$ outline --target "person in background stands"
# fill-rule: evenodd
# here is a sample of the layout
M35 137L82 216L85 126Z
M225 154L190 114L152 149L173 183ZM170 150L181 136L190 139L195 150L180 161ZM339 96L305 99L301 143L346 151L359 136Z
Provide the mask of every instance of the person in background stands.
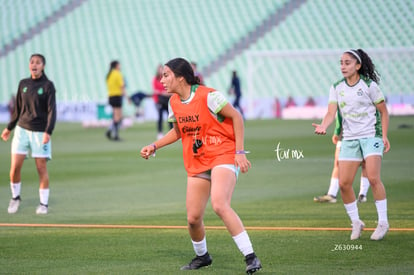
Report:
M285 108L294 107L296 106L296 104L292 96L289 96L285 105Z
M232 93L235 95L235 99L233 103L233 107L237 108L240 112L244 120L245 120L244 114L242 109L240 105L240 100L242 95L241 91L241 87L240 80L237 74L237 71L233 71L232 74L231 84L229 89L229 93L232 94Z
M157 111L158 111L157 130L158 135L157 136L158 139L163 137L163 117L164 113L168 113L168 102L171 95L167 93L164 87L160 81L162 77L163 66L158 64L157 68L155 76L154 76L152 81L153 95L153 99L156 105ZM170 129L172 129L172 123L168 122L169 128Z

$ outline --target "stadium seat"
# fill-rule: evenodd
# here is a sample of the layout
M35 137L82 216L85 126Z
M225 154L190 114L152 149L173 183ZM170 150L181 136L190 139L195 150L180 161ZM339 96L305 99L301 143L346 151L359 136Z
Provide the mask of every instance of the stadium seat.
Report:
M224 60L230 53L234 53L236 42L245 41L244 48L233 57L220 64L205 78L206 84L221 90L228 90L232 70L237 70L241 78L243 91L247 91L247 53L251 51L288 50L334 50L352 47L365 48L391 48L414 47L414 2L409 0L383 1L366 0L362 6L358 0L342 1L328 1L322 0L306 1L277 25L270 25L277 20L275 14L291 1L283 0L253 1L249 0L230 1L214 0L205 1L169 0L125 0L121 1L101 0L97 1L86 1L31 39L0 58L0 67L8 74L0 83L0 102L8 102L11 91L15 92L18 81L27 74L27 59L34 51L44 53L48 62L46 71L58 88L57 100L68 101L90 100L99 102L106 101L105 77L111 60L119 59L128 84L127 91L141 90L151 94L151 81L157 65L179 56L196 61L200 70L214 62ZM263 79L254 84L258 87L249 97L270 97L291 95L301 97L326 95L329 83L340 77L337 62L319 62L316 71L308 61L301 62L299 66L283 59L276 69L274 63L269 60L262 63ZM2 47L19 37L69 3L69 0L57 0L43 1L36 5L32 0L7 1L1 12L6 24L1 25L0 39ZM384 90L390 93L413 93L397 82L404 78L406 86L414 86L407 69L413 70L413 62L391 62L384 65L382 60L378 62L378 68L384 69ZM270 31L259 37L253 37L255 30L269 18ZM305 78L330 79L327 83L304 81L297 81L299 71ZM275 78L275 74L291 85L279 81L276 87L269 87L269 83L263 80Z

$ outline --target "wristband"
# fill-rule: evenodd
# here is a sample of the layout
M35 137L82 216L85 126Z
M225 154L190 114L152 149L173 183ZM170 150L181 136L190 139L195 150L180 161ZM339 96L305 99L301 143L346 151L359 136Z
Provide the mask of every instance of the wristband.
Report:
M157 146L153 143L150 145L153 146L154 150L153 154L152 155L154 158L156 155Z
M154 154L157 149L157 146L153 143L150 145L153 146L154 150Z
M250 151L240 150L238 150L234 153L237 154L246 154L250 153Z

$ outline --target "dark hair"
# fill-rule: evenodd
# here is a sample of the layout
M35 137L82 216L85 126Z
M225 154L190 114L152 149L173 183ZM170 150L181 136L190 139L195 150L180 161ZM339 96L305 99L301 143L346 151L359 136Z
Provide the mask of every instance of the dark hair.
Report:
M34 57L39 57L42 61L43 64L46 65L46 61L45 57L41 54L37 53L33 53L35 54L32 54L29 60L30 60Z
M378 84L379 84L380 80L380 75L377 71L371 59L367 53L361 49L357 49L359 50L351 50L358 54L360 58L361 62L356 58L354 59L357 59L357 63L361 63L361 67L358 71L359 74L364 76L374 81ZM352 53L351 56L353 55Z
M194 75L194 72L189 62L186 60L182 58L176 58L167 62L165 65L171 69L176 77L184 77L187 83L191 85L200 84L200 80L199 77Z
M106 76L106 79L108 79L110 74L112 70L116 68L119 64L119 61L115 60L110 63L110 67L108 72Z

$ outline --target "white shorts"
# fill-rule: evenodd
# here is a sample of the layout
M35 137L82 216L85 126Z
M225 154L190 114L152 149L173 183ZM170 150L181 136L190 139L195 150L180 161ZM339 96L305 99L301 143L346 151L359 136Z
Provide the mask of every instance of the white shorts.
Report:
M382 157L384 149L384 144L382 138L378 137L371 137L369 138L364 138L353 140L344 140L342 143L341 150L338 159L340 161L360 161L365 160L368 156L376 155Z
M33 158L45 158L49 160L51 159L51 139L47 144L42 144L44 132L36 132L32 131L16 126L12 142L12 148L11 150L12 154L16 154L27 155L30 149Z
M218 165L214 167L222 167L230 170L234 172L236 176L237 179L240 171L240 168L236 168L236 166L231 164L221 164L223 165ZM211 170L210 170L203 172L194 176L195 177L203 178L204 179L211 180Z

